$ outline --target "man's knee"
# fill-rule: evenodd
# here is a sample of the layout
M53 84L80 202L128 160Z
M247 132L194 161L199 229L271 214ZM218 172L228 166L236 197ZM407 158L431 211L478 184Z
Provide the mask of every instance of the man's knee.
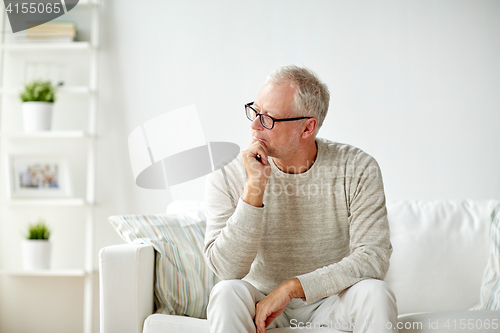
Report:
M236 297L241 298L245 298L252 297L252 291L253 286L249 283L245 281L241 280L224 280L217 283L213 288L210 294L210 300L217 298L232 298Z
M393 292L387 284L383 281L375 279L367 279L359 282L354 285L350 288L352 292L358 293L357 297L360 297L366 300L370 300L378 304L389 303L395 305L396 301L395 296Z
M256 288L248 282L240 280L224 280L217 283L213 288L211 292L207 309L207 317L209 321L213 321L215 317L221 318L227 316L236 318L253 318L255 315L255 303L262 298Z

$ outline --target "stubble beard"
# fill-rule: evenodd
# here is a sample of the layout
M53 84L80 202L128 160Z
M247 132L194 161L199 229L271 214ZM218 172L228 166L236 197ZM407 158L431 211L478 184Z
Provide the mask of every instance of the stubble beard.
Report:
M297 126L290 137L290 140L286 142L282 147L276 148L272 147L268 147L268 156L283 160L290 158L294 154L295 154L299 146L299 134L300 128Z

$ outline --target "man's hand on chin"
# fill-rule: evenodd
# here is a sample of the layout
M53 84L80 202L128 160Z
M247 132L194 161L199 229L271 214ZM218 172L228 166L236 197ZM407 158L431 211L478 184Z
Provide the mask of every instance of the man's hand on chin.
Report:
M256 312L254 321L257 329L257 333L265 333L267 328L272 322L276 318L283 312L286 306L292 298L299 297L305 297L300 281L296 278L293 278L284 282L275 289L269 294L256 304Z

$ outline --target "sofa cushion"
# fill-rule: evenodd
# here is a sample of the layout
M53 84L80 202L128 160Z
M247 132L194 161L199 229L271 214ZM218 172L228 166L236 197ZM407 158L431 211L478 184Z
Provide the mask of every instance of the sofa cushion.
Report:
M206 309L210 291L216 282L215 274L209 269L203 258L203 242L206 223L204 213L198 210L185 213L181 215L139 215L113 216L108 219L114 228L125 241L132 243L139 243L151 245L155 249L156 255L155 280L154 284L157 313L184 315L197 318L206 318Z
M145 322L144 325L143 333L163 333L167 332L172 333L209 333L209 325L207 320L183 316L169 315L155 314L148 317Z
M491 217L491 222L489 228L489 256L487 265L484 272L481 286L480 299L479 303L472 310L500 310L500 254L499 256L500 248L500 204L494 211Z
M164 332L173 333L209 333L209 328L208 321L200 319L182 316L162 315L156 314L148 317L145 322L143 333L166 333ZM269 333L291 333L297 331L305 331L309 333L341 333L343 332L332 328L319 328L313 329L303 328L290 327L286 328L279 328L266 330Z
M393 250L388 273L385 280L395 293L400 314L420 312L466 310L478 303L482 274L488 258L488 230L491 211L499 201L467 201L404 201L387 204Z
M500 327L500 311L458 311L436 312L417 314L412 314L398 317L398 322L399 333L436 333L445 332L468 333L490 333L497 332Z

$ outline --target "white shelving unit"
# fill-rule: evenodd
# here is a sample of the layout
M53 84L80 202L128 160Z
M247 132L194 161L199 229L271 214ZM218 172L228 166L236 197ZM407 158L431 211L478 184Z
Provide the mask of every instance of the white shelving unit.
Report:
M52 270L35 272L25 271L0 271L0 275L8 276L31 277L85 277L85 270L71 270Z
M86 138L93 138L84 131L74 130L72 131L51 131L43 132L25 133L19 132L3 134L4 133L0 133L0 137L7 139L68 139L73 138L77 139Z
M17 51L27 51L48 50L55 50L53 51L62 50L91 50L91 44L88 42L73 42L71 43L28 43L10 44L6 44L2 45L2 50Z
M72 86L74 87L63 86L58 89L58 95L65 94L87 94L91 93L90 88L87 86ZM22 87L18 87L17 89L11 89L6 91L0 90L0 95L10 96L14 95L18 95L22 89Z
M4 165L8 155L18 153L11 147L22 147L24 152L29 151L32 146L36 145L37 155L42 154L39 147L47 147L53 149L59 145L78 145L85 156L86 164L84 173L85 181L83 188L76 197L64 198L10 198L3 192L0 197L5 199L0 201L0 236L2 232L2 223L7 223L2 215L7 213L13 217L21 211L42 209L49 212L61 209L74 209L77 214L85 214L84 237L84 255L82 267L78 269L72 268L60 268L34 272L24 271L18 267L9 267L0 263L0 277L17 278L21 277L29 283L35 283L40 278L83 278L83 333L92 333L93 325L93 296L95 287L93 281L96 272L94 260L95 194L95 169L96 141L98 52L99 48L99 18L100 0L80 0L77 6L61 18L62 22L67 14L81 10L90 16L86 36L80 41L68 43L15 43L10 41L4 32L0 36L0 162ZM24 133L21 126L12 126L13 113L21 111L12 106L22 88L22 82L12 82L12 72L14 67L23 68L21 64L16 63L39 57L44 60L57 62L58 56L62 59L61 53L65 56L84 58L89 62L84 66L88 71L87 82L71 82L58 90L57 97L64 97L66 104L71 103L71 98L86 99L86 127L77 129L58 128L52 131L33 133ZM0 19L2 31L10 31L9 24L4 5ZM0 191L4 191L8 171L7 167L0 168ZM19 318L26 318L26 314L19 313ZM15 238L19 235L9 235ZM82 16L78 13L77 18Z
M62 199L11 199L6 201L6 204L10 206L28 207L29 206L41 206L46 207L51 206L55 207L60 206L89 206L82 198L64 198Z

